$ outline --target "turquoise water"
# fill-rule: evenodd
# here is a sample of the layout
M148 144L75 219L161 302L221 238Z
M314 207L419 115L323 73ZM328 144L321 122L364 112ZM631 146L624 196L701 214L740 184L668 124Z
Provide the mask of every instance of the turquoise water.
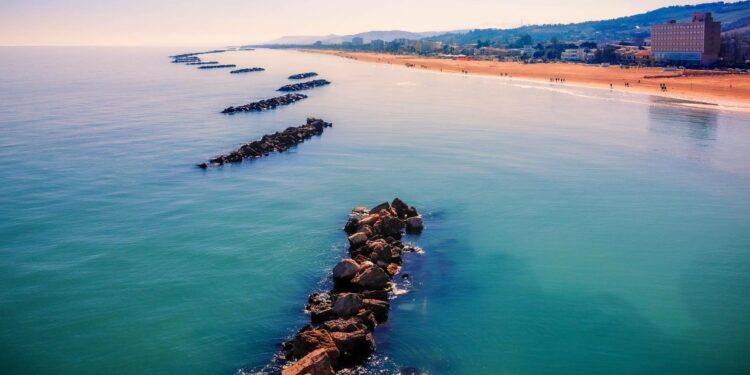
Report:
M276 351L279 342L306 322L302 307L308 293L321 286L329 269L345 251L346 238L340 229L350 208L399 196L426 213L426 231L416 241L426 252L409 260L413 290L394 303L390 322L378 330L379 359L391 368L415 367L432 374L749 373L750 365L750 116L682 107L645 97L500 79L429 73L293 51L234 52L211 56L222 63L265 67L267 72L238 75L169 63L167 56L184 50L156 48L0 48L0 295L0 374L39 374L228 374L264 366ZM334 127L286 154L203 172L192 165L262 135L304 122L308 115L334 122ZM226 107L272 96L290 74L315 70L334 84L307 92L311 98L273 112L227 116L217 113Z

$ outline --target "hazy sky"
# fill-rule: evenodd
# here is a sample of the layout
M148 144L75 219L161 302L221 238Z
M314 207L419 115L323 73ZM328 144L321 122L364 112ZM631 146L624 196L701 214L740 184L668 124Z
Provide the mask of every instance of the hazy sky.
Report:
M501 28L540 23L562 23L611 18L639 13L666 5L694 4L709 1L675 0L388 0L93 0L0 0L0 45L220 45L261 42L287 35L309 35L348 34L373 30L389 30L426 31L497 27Z

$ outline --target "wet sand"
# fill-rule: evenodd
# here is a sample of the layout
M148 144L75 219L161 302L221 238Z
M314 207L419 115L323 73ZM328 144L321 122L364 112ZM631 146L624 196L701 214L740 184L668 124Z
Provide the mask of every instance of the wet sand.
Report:
M686 104L706 105L726 109L750 112L750 75L731 74L721 75L679 76L682 72L666 72L660 68L635 68L625 69L618 66L603 67L596 65L561 63L535 64L526 64L514 62L470 61L434 58L412 55L399 55L358 52L345 52L325 50L303 50L309 52L327 54L367 62L399 65L408 68L460 74L496 76L545 82L555 85L581 86L652 95L675 99ZM666 92L661 89L662 83L666 85ZM667 78L662 76L676 76Z

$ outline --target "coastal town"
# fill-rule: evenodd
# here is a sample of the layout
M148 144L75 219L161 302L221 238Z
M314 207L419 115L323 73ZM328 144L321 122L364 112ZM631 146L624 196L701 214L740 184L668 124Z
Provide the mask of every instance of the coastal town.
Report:
M508 41L478 40L469 44L449 43L427 39L419 40L400 38L389 41L374 39L366 42L363 37L355 37L340 44L332 45L317 41L308 48L339 50L349 52L366 52L400 54L408 54L441 58L478 61L520 62L528 64L556 62L599 64L615 64L629 66L671 66L695 68L720 67L747 71L750 63L750 45L746 36L739 32L722 34L722 23L714 20L711 13L695 13L691 20L680 22L673 20L651 27L651 35L635 34L631 38L616 41L564 40L553 37L547 40L535 41L531 35L525 34Z
M630 38L617 41L563 40L555 37L542 41L535 41L531 35L523 35L508 42L477 41L470 44L446 43L434 40L442 37L425 38L420 40L396 39L387 42L379 39L366 41L360 36L338 44L313 43L309 45L266 46L272 48L291 48L309 52L327 54L365 62L398 65L413 69L468 75L479 75L544 82L556 85L580 86L659 96L698 106L720 106L726 109L746 112L750 110L750 34L746 26L729 32L722 32L723 26L711 13L693 13L691 18L683 21L669 20L652 25L650 33L636 33ZM442 39L461 39L451 35Z

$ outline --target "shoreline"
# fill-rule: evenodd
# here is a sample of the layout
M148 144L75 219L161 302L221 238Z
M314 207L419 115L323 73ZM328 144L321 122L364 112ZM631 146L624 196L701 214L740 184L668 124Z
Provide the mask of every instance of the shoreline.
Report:
M662 68L636 68L624 69L617 66L604 67L595 65L561 63L525 64L514 62L480 61L468 61L427 57L415 55L400 55L366 52L347 52L328 50L299 49L299 51L333 56L366 62L401 66L405 68L442 73L487 76L522 80L537 83L547 83L554 87L578 87L609 90L613 92L646 95L662 98L675 104L693 107L750 113L750 75L729 74L725 75L687 76L664 78L645 78L645 76L665 75ZM667 85L667 91L663 92L659 89L662 83ZM566 80L562 83L549 80L559 78Z

